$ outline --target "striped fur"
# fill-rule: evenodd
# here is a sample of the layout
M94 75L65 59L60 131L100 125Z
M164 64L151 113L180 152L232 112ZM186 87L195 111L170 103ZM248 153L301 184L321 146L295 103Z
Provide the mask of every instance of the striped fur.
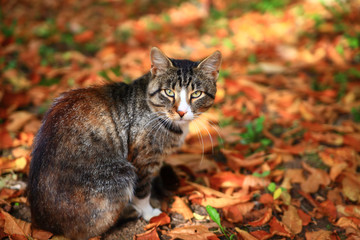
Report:
M160 211L151 207L148 202L151 186L151 180L160 167L162 158L183 144L188 128L188 123L195 117L208 109L213 103L216 91L216 79L221 60L221 53L217 52L201 62L169 59L158 48L153 48L151 52L152 67L151 71L130 84L117 83L66 92L57 99L44 117L41 127L36 137L33 148L28 187L28 197L31 207L33 226L47 230L57 234L62 234L71 239L86 239L102 234L113 225L121 214L124 208L133 198L135 207L146 220ZM187 113L179 111L180 92L186 90L187 99L183 99ZM201 91L200 97L191 97L195 91Z

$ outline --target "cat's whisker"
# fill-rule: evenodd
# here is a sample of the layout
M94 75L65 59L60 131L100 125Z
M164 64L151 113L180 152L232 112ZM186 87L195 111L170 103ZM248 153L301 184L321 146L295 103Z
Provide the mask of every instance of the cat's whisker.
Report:
M192 122L194 123L197 130L197 133L199 141L202 145L202 157L200 163L201 164L204 158L205 150L204 143L203 139L202 134L199 127L198 126L197 122L196 124L196 119L195 121Z
M209 136L211 142L212 150L212 154L214 154L214 145L213 141L212 136L206 126L202 124L199 125L204 129L205 129ZM196 119L200 121L201 121L201 118Z
M216 131L217 135L221 140L223 143L223 138L221 133L220 132L218 128L220 128L220 126L209 119L200 118L199 116L201 115L199 114L195 117L198 117L196 118L202 121L207 121L212 128Z

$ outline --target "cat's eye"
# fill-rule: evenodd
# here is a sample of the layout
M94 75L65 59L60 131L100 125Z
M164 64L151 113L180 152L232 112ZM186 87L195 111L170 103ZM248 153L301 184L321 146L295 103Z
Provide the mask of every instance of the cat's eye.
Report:
M197 98L201 96L202 95L202 91L196 91L192 93L191 96L193 98Z
M174 91L173 91L169 89L165 89L164 91L166 95L170 97L174 97L175 95Z

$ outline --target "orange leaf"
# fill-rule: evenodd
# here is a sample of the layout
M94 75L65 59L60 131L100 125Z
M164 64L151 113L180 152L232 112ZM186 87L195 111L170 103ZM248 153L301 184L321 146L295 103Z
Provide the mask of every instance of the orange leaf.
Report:
M210 182L211 186L216 189L218 189L221 187L241 187L243 184L243 180L244 182L245 175L239 174L235 174L231 172L220 172L216 174L212 176L211 175Z
M254 236L256 239L261 240L265 240L270 238L274 235L263 230L258 230L256 231L250 232L250 234Z
M305 234L306 240L323 240L330 239L331 233L330 231L322 230L317 230L319 231L307 232Z
M171 211L174 212L176 212L182 215L183 215L184 219L189 220L193 218L193 213L186 203L179 197L178 196L174 196L175 200L173 204L172 205Z
M301 209L297 209L297 212L302 221L302 225L305 226L307 226L311 221L311 216L307 214L303 211Z
M337 211L335 206L333 202L329 200L327 200L321 203L320 204L319 208L323 214L324 213L327 217L328 216L330 221L332 222L336 220L337 216Z
M148 225L147 225L143 228L146 230L156 227L169 224L171 220L170 221L170 217L164 212L159 215L151 218Z
M255 221L253 221L246 224L248 224L255 227L255 226L259 226L263 225L269 221L271 219L272 215L272 209L270 208L268 208L263 217Z
M242 222L243 218L243 215L245 215L251 211L255 205L255 203L254 202L251 202L247 203L243 203L227 207L224 207L223 210L225 218L230 222L235 222L233 223Z
M201 199L200 203L202 206L206 206L209 205L215 208L222 208L230 206L241 203L247 202L251 199L251 195L244 195L244 196L237 198L232 199L230 198L219 198L207 197L203 199Z
M9 148L13 146L13 141L8 131L4 128L3 129L0 125L0 149L2 149Z
M50 238L53 234L51 233L40 229L32 228L32 237L35 239L41 240L45 240L50 239Z
M165 234L169 236L173 239L192 240L203 240L211 238L212 239L218 239L215 234L209 231L208 228L202 225L195 225L191 226L187 226L173 229L168 233Z
M273 217L269 223L270 227L270 232L274 235L278 235L287 237L291 237L291 234L289 230L284 224L280 222L274 217Z
M156 228L152 228L154 229L148 231L144 233L135 235L133 239L136 240L160 240L160 239L157 233Z
M94 32L90 30L86 30L88 31L85 31L81 33L74 36L74 41L78 43L84 43L89 41L92 40L93 36L94 36Z
M272 204L274 201L274 199L272 195L268 193L264 193L266 194L262 194L259 200L259 202L265 205L270 204Z
M28 237L31 236L31 224L27 222L17 219L16 219L8 213L1 209L0 210L0 211L2 219L4 219L5 222L4 227L4 232L10 235L19 235Z

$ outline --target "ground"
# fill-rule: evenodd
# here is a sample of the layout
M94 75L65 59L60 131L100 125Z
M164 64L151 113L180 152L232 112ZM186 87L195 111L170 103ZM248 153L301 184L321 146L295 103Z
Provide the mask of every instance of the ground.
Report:
M147 223L141 219L118 223L103 239L296 239L360 239L360 53L360 1L277 0L251 1L215 0L173 1L33 1L2 1L0 12L0 163L0 237L12 239L33 239L62 238L37 229L32 230L25 191L33 139L41 124L42 118L54 99L66 90L111 82L130 82L150 70L149 51L154 45L173 58L199 60L218 50L222 52L223 60L217 85L218 90L214 106L190 127L190 132L183 147L165 160L167 170L155 184L154 204L162 209L163 214Z

